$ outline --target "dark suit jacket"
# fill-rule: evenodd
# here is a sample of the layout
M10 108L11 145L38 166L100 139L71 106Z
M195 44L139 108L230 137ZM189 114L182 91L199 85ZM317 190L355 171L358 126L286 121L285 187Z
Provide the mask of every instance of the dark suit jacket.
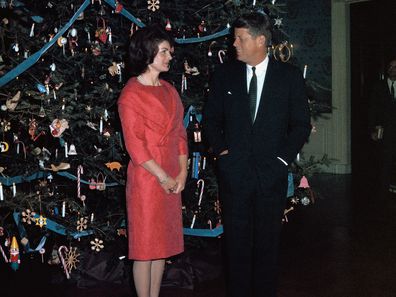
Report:
M391 98L390 91L386 80L382 80L374 84L372 88L370 93L369 112L369 125L371 130L373 131L375 127L379 125L383 127L383 142L385 150L393 150L396 146L396 101Z
M219 154L226 149L230 150L227 156L219 156L220 178L226 178L231 183L239 181L244 178L244 173L250 168L255 168L262 184L266 186L278 177L287 178L287 168L277 157L281 158L290 164L307 140L311 130L309 109L303 77L298 69L291 65L270 59L259 106L254 126L251 122L247 89L246 70L246 64L239 61L221 65L215 73L211 83L209 97L205 106L203 123L205 134L215 153Z

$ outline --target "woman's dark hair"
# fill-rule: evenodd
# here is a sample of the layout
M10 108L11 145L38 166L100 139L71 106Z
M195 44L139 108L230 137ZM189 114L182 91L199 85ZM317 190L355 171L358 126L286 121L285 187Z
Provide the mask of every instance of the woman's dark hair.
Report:
M173 40L167 33L167 32L157 25L149 25L151 26L144 27L136 31L132 36L130 40L128 52L129 56L129 68L133 75L138 75L142 73L147 69L148 65L152 63L154 59L158 52L158 47L160 43L164 41L168 41L171 46L173 46Z
M270 44L272 37L272 29L270 19L264 12L259 12L254 12L248 13L242 15L235 20L232 26L234 28L245 28L249 30L250 34L254 37L261 36L259 35L264 35L266 40L267 46Z

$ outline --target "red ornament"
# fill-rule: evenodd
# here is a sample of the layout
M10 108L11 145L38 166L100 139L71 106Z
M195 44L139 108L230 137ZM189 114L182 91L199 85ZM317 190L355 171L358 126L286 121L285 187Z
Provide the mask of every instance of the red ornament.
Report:
M123 7L122 3L121 5L117 0L115 3L115 13L120 13L122 11Z
M169 19L168 18L166 23L165 30L167 31L171 31L172 29L172 27Z

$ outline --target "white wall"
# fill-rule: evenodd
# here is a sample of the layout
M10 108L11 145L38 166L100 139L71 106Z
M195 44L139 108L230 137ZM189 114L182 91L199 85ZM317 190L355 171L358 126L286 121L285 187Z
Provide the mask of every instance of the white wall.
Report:
M331 166L323 168L325 172L345 174L351 172L351 134L350 81L350 36L349 27L350 23L349 4L339 0L332 0L331 13L332 18L331 22L332 42L332 100L333 110L328 119L320 119L312 124L316 127L317 132L312 134L309 143L304 146L303 151L305 156L313 155L319 158L326 154L331 158L336 160L331 162Z

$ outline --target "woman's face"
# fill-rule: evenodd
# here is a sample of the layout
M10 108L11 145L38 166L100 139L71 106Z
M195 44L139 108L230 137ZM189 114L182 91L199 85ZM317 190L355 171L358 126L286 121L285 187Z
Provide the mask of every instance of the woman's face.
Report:
M149 65L149 69L152 71L158 72L159 73L168 71L170 67L170 62L172 59L173 47L171 47L168 41L162 41L158 46L158 52L153 61L154 62Z

